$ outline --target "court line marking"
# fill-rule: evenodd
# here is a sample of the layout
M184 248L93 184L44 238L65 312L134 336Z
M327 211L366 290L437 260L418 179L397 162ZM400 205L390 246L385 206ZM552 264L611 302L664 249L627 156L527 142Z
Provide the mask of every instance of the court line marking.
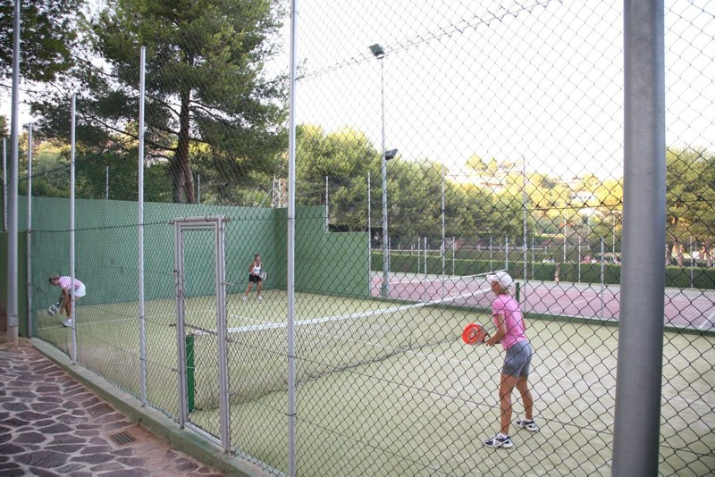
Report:
M567 305L562 306L548 305L547 308L550 311L552 311L554 307L561 311L559 312L564 312L567 306L569 307L574 305L578 305L582 303L586 303L590 301L587 299L581 299L583 300L578 300L569 302ZM581 311L580 309L577 311Z
M417 309L432 305L443 303L452 302L461 298L470 297L478 294L485 293L490 290L481 289L476 291L470 291L467 293L447 297L425 302L402 305L395 307L365 311L346 315L326 316L303 320L295 322L295 326L309 325L335 321L341 321L371 316L402 311L410 309ZM277 323L274 322L248 326L227 328L227 333L235 333L243 331L256 331L281 328L285 328L289 325L283 322Z
M714 325L713 319L715 316L715 310L713 310L705 319L702 324L697 328L700 329L704 329L705 325L708 324L712 329L713 323Z

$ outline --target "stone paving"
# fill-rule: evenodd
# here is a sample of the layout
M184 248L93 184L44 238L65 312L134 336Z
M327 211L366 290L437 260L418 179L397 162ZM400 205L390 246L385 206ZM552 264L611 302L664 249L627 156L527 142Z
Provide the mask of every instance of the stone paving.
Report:
M43 477L60 476L79 477L102 476L111 477L176 476L199 477L220 477L221 473L172 448L168 443L135 424L105 401L76 381L49 359L36 350L26 341L21 339L18 347L0 342L0 475L4 477L24 476L29 475Z

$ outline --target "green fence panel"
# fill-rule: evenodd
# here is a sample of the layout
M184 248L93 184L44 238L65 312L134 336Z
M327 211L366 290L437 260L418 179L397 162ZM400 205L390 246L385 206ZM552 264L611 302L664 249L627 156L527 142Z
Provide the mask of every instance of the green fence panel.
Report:
M18 233L18 308L18 335L28 337L28 323L27 319L28 314L27 280L27 263L26 259L27 241L27 236L25 232ZM7 232L0 232L0 253L2 253L2 259L0 259L0 314L3 318L2 323L7 324L7 306L8 300L7 291L8 265L7 254L8 240L9 236Z

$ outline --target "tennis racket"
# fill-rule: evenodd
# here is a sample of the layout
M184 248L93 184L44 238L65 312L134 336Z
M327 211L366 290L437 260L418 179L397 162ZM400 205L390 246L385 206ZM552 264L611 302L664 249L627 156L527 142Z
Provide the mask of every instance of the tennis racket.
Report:
M463 331L462 336L463 341L467 344L472 345L476 345L483 344L488 337L488 334L486 330L481 324L477 323L471 323L466 325Z
M268 278L268 273L264 271L263 271L259 273L259 276L263 282L264 281Z
M48 314L52 316L56 315L60 309L62 305L64 297L64 295L60 295L58 301L54 304L51 305L48 309Z

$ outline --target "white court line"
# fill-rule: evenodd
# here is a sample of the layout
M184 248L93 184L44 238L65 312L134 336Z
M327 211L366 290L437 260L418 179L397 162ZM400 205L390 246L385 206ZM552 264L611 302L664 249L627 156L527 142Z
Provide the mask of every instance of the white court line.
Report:
M558 306L557 308L558 310L559 308L562 313L564 311L566 306L577 305L581 303L586 303L590 301L589 299L581 299L583 300L571 301L570 301L568 305L564 306ZM550 313L553 309L551 305L547 307L547 308Z
M714 321L713 323L713 318L715 318L715 310L712 311L706 318L704 322L699 326L698 325L698 329L704 329L704 328L706 324L710 326L712 328L715 323Z
M398 272L394 273L390 279L390 283L421 283L428 282L428 286L439 284L443 281L446 282L459 283L472 282L477 281L477 277L481 281L485 281L487 276L496 272L505 270L500 269L488 273L469 275L446 275L430 274L430 278L425 278L424 274L415 274L411 277L406 274L402 274Z
M459 295L442 298L426 302L403 305L380 310L372 310L345 315L333 316L327 316L299 321L294 324L297 326L316 324L335 321L341 321L396 312L412 309L422 308L426 306L454 301L461 298L469 297L489 291L490 290L481 289L476 291L471 291ZM234 327L227 330L228 333L235 333L245 331L256 331L272 329L287 328L287 323L262 323L264 324L253 325L242 327Z

